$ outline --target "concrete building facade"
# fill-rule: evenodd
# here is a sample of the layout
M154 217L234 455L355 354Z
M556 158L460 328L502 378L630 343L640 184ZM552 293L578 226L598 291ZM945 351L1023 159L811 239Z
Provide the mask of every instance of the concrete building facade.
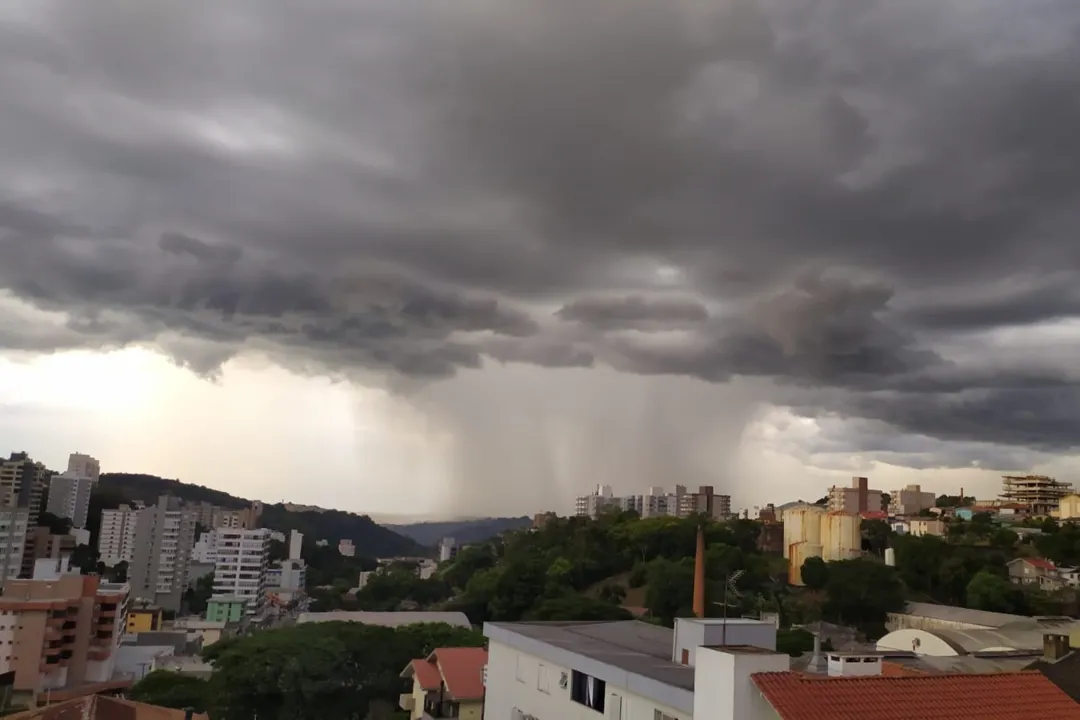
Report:
M874 511L879 511L883 509L883 500L882 491L868 488L868 477L854 477L850 487L836 486L831 487L828 492L828 507L829 511L859 514Z
M89 503L94 481L91 477L77 475L71 471L51 477L49 485L48 500L46 508L48 512L58 517L71 520L73 527L82 528L86 527Z
M899 490L894 490L890 495L889 512L894 515L917 515L920 511L935 508L936 496L931 492L923 492L920 485L914 484Z
M120 508L106 510L102 512L98 544L99 559L111 568L121 562L131 563L134 557L135 538L138 515L138 510L123 504Z
M0 588L8 579L17 578L23 573L30 514L29 509L24 507L10 507L0 507Z
M270 531L264 528L251 530L218 529L213 591L213 597L225 597L242 598L245 602L245 612L249 615L261 616L266 611L270 546Z
M156 505L142 509L137 514L134 545L129 571L133 598L173 611L179 611L183 594L187 587L191 549L194 543L195 515L182 508L180 501L175 497L162 496Z
M7 460L0 461L0 507L19 507L28 509L29 525L35 525L42 510L43 500L48 489L49 481L53 473L46 468L44 464L32 460L26 452L11 453Z

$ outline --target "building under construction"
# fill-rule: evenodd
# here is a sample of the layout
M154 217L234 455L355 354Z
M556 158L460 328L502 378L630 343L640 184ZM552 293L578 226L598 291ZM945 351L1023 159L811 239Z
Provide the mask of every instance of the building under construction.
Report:
M1003 482L1001 498L1007 502L1025 506L1030 513L1037 515L1050 515L1051 511L1057 509L1062 498L1073 492L1071 483L1061 482L1049 477L1032 475L1022 476L1003 476Z

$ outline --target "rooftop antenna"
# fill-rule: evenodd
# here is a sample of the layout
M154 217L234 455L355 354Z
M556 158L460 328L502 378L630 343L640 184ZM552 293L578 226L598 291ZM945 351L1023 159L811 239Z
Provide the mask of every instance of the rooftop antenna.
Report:
M742 596L736 585L737 582L745 572L742 568L728 575L725 581L723 608L723 622L721 641L721 646L726 646L726 640L729 600L729 595L737 599L741 598Z

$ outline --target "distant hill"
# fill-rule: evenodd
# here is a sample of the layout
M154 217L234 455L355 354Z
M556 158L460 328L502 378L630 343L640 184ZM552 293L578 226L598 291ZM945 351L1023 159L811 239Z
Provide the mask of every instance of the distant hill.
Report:
M419 544L431 547L436 545L444 537L451 536L460 544L481 542L508 531L526 528L531 525L531 518L523 516L508 518L486 518L469 520L419 523L394 525L385 525L391 530L414 540Z
M305 541L324 539L335 545L341 539L351 539L356 546L357 554L369 557L386 557L425 554L425 550L413 540L375 523L367 516L333 510L322 512L289 512L282 504L265 505L262 522L265 527L285 533L295 529L305 534ZM150 475L121 473L106 473L101 475L95 494L99 496L98 507L115 507L119 502L140 500L148 504L154 503L162 495L172 495L189 502L207 502L229 509L243 509L252 504L250 500L206 487Z

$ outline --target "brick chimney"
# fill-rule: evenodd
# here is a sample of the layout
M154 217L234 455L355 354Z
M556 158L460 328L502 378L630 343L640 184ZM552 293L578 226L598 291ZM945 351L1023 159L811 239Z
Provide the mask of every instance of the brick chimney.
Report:
M705 544L703 527L699 526L697 530L693 596L693 610L695 617L705 618Z
M1065 634L1049 633L1043 634L1043 659L1047 662L1055 662L1070 654L1071 649L1069 636Z
M863 513L868 512L868 478L864 477L855 477L853 480L853 486L857 489L858 513ZM882 508L875 508L876 511Z

